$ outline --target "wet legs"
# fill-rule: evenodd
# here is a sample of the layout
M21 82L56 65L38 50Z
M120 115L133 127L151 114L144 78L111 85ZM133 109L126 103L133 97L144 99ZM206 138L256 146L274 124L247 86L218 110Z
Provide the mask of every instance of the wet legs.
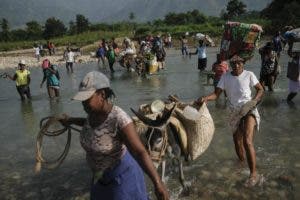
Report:
M73 62L66 62L66 68L68 73L71 68L71 73L73 73ZM70 68L69 69L69 67L70 67Z
M248 166L250 170L250 178L248 179L255 180L257 175L256 168L256 155L253 142L254 130L254 128L256 124L255 118L251 115L247 115L244 120L244 124L240 126L238 130L234 133L233 137L235 145L235 149L240 161L244 161L246 156L247 160Z

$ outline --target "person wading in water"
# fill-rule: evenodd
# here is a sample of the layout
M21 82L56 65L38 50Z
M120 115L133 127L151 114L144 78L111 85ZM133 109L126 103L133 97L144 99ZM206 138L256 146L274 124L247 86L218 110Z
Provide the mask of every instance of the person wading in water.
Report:
M25 95L28 99L31 99L30 87L29 86L31 80L30 75L30 71L26 69L25 68L26 64L25 60L20 60L19 64L18 65L18 69L15 73L14 76L12 76L8 74L7 75L8 78L16 82L16 88L20 96L22 101L26 100L25 99Z
M110 87L110 83L107 77L103 74L99 72L94 71L89 73L85 76L80 84L78 93L72 99L81 101L84 109L88 114L87 118L81 118L65 117L60 120L65 126L75 124L83 127L80 136L80 141L83 148L86 152L86 158L89 165L93 172L93 182L91 186L91 200L97 200L101 199L128 200L134 199L143 200L148 200L143 172L140 167L148 174L154 185L157 198L161 200L168 200L169 196L167 191L158 174L147 151L141 141L135 129L132 119L119 107L115 105L109 100L114 94Z
M235 54L230 60L230 64L232 71L222 75L217 87L214 92L197 100L198 104L199 103L215 100L219 97L222 91L226 91L227 97L230 104L229 108L230 112L229 120L229 124L232 129L235 148L237 154L240 161L243 162L247 159L248 164L250 171L250 176L245 183L245 187L250 187L255 185L259 179L256 169L256 155L253 142L255 127L258 131L260 120L260 116L256 107L257 103L261 100L263 93L263 88L252 71L244 70L244 66L245 60ZM255 97L251 97L251 87L254 87L256 91Z

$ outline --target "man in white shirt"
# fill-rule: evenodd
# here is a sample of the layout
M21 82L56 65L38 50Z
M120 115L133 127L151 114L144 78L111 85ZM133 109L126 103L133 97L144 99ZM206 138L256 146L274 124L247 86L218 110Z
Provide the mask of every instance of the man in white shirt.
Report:
M35 57L37 58L37 62L39 62L40 58L40 47L37 45L33 48L35 52Z
M73 64L75 61L75 56L74 52L71 51L70 48L67 48L66 59L66 66L68 73L71 68L71 73L73 73Z
M256 107L257 103L261 100L263 93L263 88L252 71L244 70L244 66L245 60L236 55L230 59L230 64L232 71L222 75L222 76L214 92L197 100L200 103L216 100L224 90L226 93L230 104L229 107L230 111L229 124L232 129L236 153L242 163L247 158L248 165L250 170L250 176L245 183L245 186L249 187L253 186L258 182L259 178L256 171L256 155L253 143L254 132L255 128L259 128L260 117ZM254 97L251 97L251 87L256 88L256 93Z

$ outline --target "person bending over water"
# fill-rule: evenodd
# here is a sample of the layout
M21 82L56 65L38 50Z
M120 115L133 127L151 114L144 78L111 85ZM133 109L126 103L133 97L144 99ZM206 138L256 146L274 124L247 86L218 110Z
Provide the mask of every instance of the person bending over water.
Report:
M94 174L90 192L92 200L104 199L125 200L133 199L148 200L143 172L140 167L149 175L154 185L157 198L165 200L169 199L168 193L166 189L154 167L149 155L136 132L135 127L130 117L119 107L115 105L109 100L114 94L110 87L109 79L103 74L95 71L88 73L83 79L79 87L79 92L72 98L81 101L84 109L88 114L87 118L80 118L66 117L61 119L62 123L67 126L71 124L75 124L83 127L80 136L80 141L83 148L86 152L86 158L88 163Z
M263 88L252 71L244 70L244 66L245 60L236 55L230 59L230 64L232 71L227 73L222 76L214 92L197 100L198 104L209 101L216 100L224 90L226 93L230 104L229 108L230 112L229 123L233 133L233 138L237 155L241 162L245 162L246 157L250 171L250 176L245 183L246 187L254 186L258 181L259 177L256 170L256 155L253 142L255 128L259 129L260 117L256 108L247 110L251 104L253 108L261 100L263 93ZM251 95L251 87L256 88L256 94L252 99Z

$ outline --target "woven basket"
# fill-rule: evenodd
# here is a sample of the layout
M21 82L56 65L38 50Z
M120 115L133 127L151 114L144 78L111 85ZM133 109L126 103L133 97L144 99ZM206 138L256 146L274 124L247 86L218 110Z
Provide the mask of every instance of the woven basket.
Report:
M187 133L188 151L191 158L193 160L197 159L208 147L213 137L215 128L213 120L205 103L203 103L203 104L198 111L200 115L200 118L195 120L190 119L186 118L183 114L183 109L177 108L176 111L178 118L182 123L184 126Z

